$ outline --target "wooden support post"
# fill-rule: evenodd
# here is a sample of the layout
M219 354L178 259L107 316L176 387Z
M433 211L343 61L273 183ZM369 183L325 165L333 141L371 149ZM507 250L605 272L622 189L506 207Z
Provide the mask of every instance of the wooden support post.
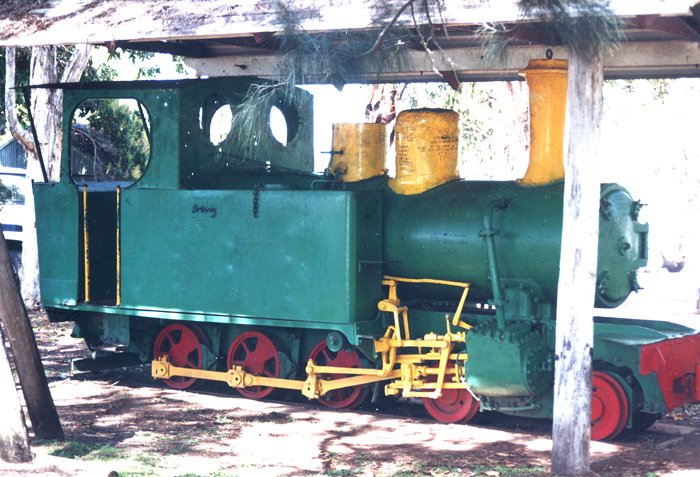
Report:
M590 454L590 426L592 381L593 315L597 261L600 185L595 172L599 143L602 107L603 67L601 54L587 54L571 49L569 60L568 100L567 119L568 141L566 150L563 230L557 305L556 332L556 351L553 428L552 473L561 476L583 476L589 474Z
M28 434L21 405L4 342L4 335L0 331L0 401L3 405L3 417L0 421L0 459L10 463L17 463L28 462L32 460L32 456L28 441Z
M55 439L64 437L56 409L52 399L40 357L34 334L11 267L6 243L0 226L0 317L4 325L12 350L19 379L24 395L29 417L36 437L42 439Z

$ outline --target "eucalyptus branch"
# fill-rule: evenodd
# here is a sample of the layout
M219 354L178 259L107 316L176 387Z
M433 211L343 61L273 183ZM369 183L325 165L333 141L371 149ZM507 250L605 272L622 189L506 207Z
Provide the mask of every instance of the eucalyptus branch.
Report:
M444 60L449 64L452 71L456 74L455 67L456 65L452 61L445 53L436 42L433 41L434 34L431 34L430 38L425 38L419 28L416 28L418 34L418 38L431 63L431 67L434 72L441 77L444 77L438 68L434 54L428 43L432 41L437 47L438 51L440 51ZM427 0L423 0L428 22L431 27L431 33L434 33L433 27L429 17ZM416 26L419 25L418 19L416 18L413 6L411 6L411 14L413 21Z
M8 127L13 137L23 145L25 149L33 154L36 153L36 146L29 132L25 131L20 125L17 113L16 94L15 86L16 82L15 78L16 72L16 48L9 46L6 51L5 100L5 111Z
M64 69L61 79L61 83L68 82L75 82L79 81L81 77L93 49L92 45L85 44L84 46L76 46Z
M408 7L413 5L414 0L409 0L399 8L390 21L380 33L376 41L371 49L361 54L360 56L367 56L378 51L382 43L384 38L392 27L394 26L398 19Z
M426 39L426 43L430 44L429 43L434 41L435 33L435 28L430 15L429 9L428 0L422 0L423 7L430 34L428 38Z
M391 22L381 34L371 51L377 51L381 42L381 35L385 34L398 17L405 9L410 7L410 13L413 24L415 28L417 38L421 46L431 63L431 69L439 76L444 77L437 65L437 60L434 54L433 47L440 53L442 61L449 66L450 70L456 75L456 69L458 66L440 46L435 40L436 32L436 28L430 13L430 0L420 0L420 5L425 16L429 34L427 36L422 33L420 26L421 23L417 17L414 0L411 0L402 6L400 11L395 14ZM438 13L442 22L442 16L440 8L440 0L436 0ZM447 38L447 32L445 29L445 35Z
M442 13L442 0L436 0L437 6L438 16L439 14L441 24L445 26L445 21L443 16ZM444 28L444 33L446 38L449 39L449 34L447 28Z

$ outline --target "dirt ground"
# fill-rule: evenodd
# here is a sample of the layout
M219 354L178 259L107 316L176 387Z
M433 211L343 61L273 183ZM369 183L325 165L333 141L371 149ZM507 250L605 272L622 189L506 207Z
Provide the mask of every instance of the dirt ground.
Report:
M90 356L82 342L70 338L70 324L49 324L41 314L32 319L54 399L66 434L66 441L49 442L31 441L36 457L32 464L12 465L0 462L0 475L95 476L371 476L412 477L472 475L487 476L547 476L551 446L551 421L516 419L495 413L480 414L468 425L443 425L430 420L419 403L401 400L379 411L372 406L352 411L332 411L308 402L258 402L237 397L236 392L221 386L209 386L192 393L168 389L150 378L148 367L74 375L70 374L70 359ZM625 432L614 442L592 442L591 476L700 476L700 406L689 406L670 415L643 433Z

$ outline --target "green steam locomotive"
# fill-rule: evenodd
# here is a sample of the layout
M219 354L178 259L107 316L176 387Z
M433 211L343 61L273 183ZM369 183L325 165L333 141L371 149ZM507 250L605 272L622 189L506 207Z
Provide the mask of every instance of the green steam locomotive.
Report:
M408 112L397 121L397 173L391 179L384 169L385 138L369 125L355 125L343 140L339 125L328 171L313 174L313 108L311 97L292 105L282 100L271 111L285 118L286 132L261 131L248 155L235 148L241 136L220 126L231 124L230 115L247 93L254 80L224 78L203 80L62 84L64 97L63 150L60 182L34 183L43 303L51 321L75 321L75 336L83 338L98 359L113 364L152 363L152 374L173 388L187 389L204 380L224 381L248 398L263 399L282 389L295 390L332 408L354 408L374 393L421 398L429 414L444 422L468 422L480 409L531 417L552 416L555 318L563 204L563 182L533 185L516 182L465 181L459 178L452 158L458 139L453 113L433 110ZM625 428L644 429L668 410L700 399L698 333L673 323L601 318L595 319L593 439L613 438ZM615 308L637 287L636 270L646 264L647 226L638 220L640 206L621 185L609 184L601 188L597 305Z

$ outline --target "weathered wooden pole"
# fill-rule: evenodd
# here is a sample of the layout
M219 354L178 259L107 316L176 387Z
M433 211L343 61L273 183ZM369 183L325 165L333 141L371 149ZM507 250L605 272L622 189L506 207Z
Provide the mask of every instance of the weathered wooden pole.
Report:
M3 406L3 419L0 419L0 459L10 463L17 463L28 462L32 460L32 456L28 440L28 434L21 404L18 394L4 342L4 336L0 329L0 402Z
M579 51L570 47L568 87L567 130L567 143L565 155L565 184L563 230L557 305L555 378L553 424L552 473L561 476L583 476L589 474L590 454L590 426L592 381L593 323L597 259L600 186L595 170L598 154L602 108L603 67L602 53Z
M57 412L50 393L34 334L11 267L6 243L0 226L0 319L2 319L13 354L16 368L25 399L29 417L36 437L42 439L56 439L64 436Z

